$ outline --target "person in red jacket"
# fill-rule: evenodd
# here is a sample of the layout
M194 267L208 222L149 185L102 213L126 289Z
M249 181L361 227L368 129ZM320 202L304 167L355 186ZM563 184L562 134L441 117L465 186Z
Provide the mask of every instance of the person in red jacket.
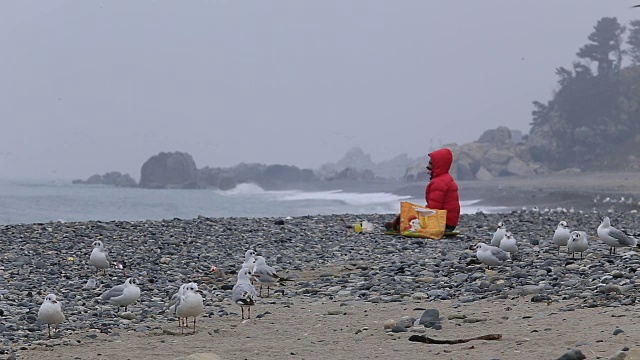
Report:
M449 173L453 160L453 154L449 148L443 148L429 153L430 160L427 169L431 177L425 191L425 198L428 208L447 210L446 227L446 231L453 231L458 224L460 212L460 206L458 189L458 185Z
M425 198L428 208L447 210L446 226L445 231L449 232L454 231L459 222L460 208L458 188L457 184L453 178L449 173L453 160L453 155L450 149L443 148L429 153L430 160L427 166L427 170L430 176L430 181L425 190ZM389 230L394 230L399 231L400 223L400 214L394 221L385 223L385 227Z

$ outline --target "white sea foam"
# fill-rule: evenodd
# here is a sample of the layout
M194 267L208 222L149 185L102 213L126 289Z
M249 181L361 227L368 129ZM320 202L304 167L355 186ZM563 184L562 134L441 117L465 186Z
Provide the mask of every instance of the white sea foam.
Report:
M283 201L305 201L316 200L335 201L349 205L360 206L372 205L373 204L398 203L403 200L409 199L409 196L401 196L389 193L380 192L374 193L358 193L344 192L341 190L335 190L331 191L311 192L297 192L286 195L279 199Z

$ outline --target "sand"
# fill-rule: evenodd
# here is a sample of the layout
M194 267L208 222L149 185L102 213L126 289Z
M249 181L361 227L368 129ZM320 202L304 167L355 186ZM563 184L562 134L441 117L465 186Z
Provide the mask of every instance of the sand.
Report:
M640 339L640 310L632 307L577 309L573 311L562 311L575 304L574 301L546 303L533 303L527 296L507 299L485 300L461 305L454 301L392 303L382 304L358 303L340 307L341 301L296 298L292 305L277 304L261 304L254 309L258 313L271 312L263 318L241 321L239 317L200 318L196 325L196 334L166 335L159 331L141 333L122 331L119 336L98 335L95 341L78 334L70 339L81 343L76 346L37 346L32 350L20 353L22 359L171 359L195 353L213 352L223 359L358 359L371 358L512 359L556 359L570 348L578 348L590 359L600 357L605 359L625 346L633 349L628 359L639 359ZM387 334L383 329L383 322L388 319L397 319L403 316L419 317L425 308L437 308L442 316L462 315L479 321L474 323L458 319L444 320L442 330L427 329L425 335L440 339L456 339L488 334L502 334L503 338L499 342L482 340L452 345L434 345L407 341L412 333ZM625 333L612 335L616 327L621 328ZM167 329L175 329L176 323L165 323ZM340 311L341 315L328 315L329 311Z

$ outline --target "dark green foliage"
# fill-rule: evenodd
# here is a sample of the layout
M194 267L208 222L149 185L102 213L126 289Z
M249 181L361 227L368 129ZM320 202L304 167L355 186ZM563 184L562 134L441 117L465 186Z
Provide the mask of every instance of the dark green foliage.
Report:
M571 70L561 66L555 70L558 77L558 89L546 104L538 101L533 101L532 128L528 141L532 158L545 163L553 169L571 167L594 168L598 166L598 161L614 150L617 146L640 132L640 67L635 66L622 69L622 60L626 50L622 50L623 36L626 29L618 23L616 18L605 18L599 20L588 38L590 42L579 49L577 56L587 62L575 61ZM635 61L640 61L640 21L631 22L628 44L632 46L629 52ZM597 63L597 69L595 73L588 64Z

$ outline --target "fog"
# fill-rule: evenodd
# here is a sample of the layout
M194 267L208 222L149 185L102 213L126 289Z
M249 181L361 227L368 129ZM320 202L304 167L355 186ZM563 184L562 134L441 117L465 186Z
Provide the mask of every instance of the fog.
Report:
M500 1L348 0L298 1L0 1L0 178L85 178L92 174L119 171L139 178L141 164L160 151L183 151L192 154L198 166L227 167L241 162L276 163L315 169L325 162L338 160L349 149L358 145L377 162L404 153L418 157L430 149L450 142L463 143L477 139L484 130L503 125L528 133L533 100L547 101L556 87L556 67L570 65L599 18L614 15L623 25L640 15L634 1L574 0Z

